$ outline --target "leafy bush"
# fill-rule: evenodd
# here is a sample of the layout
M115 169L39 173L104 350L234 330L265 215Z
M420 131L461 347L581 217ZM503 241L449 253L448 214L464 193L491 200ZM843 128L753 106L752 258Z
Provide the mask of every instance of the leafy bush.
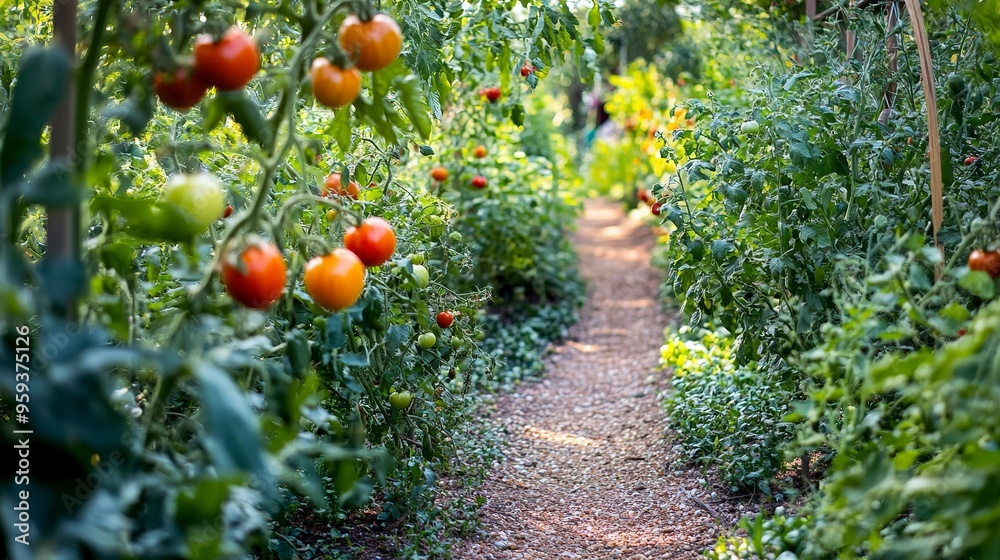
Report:
M791 425L781 420L790 411L789 404L795 393L795 386L782 376L782 370L765 368L755 365L737 366L732 358L732 338L724 331L683 327L675 331L667 329L666 343L661 349L661 366L672 368L671 390L665 396L666 411L683 457L706 467L710 466L721 474L734 492L749 488L771 495L770 480L783 469L783 453L780 443L788 439Z
M757 518L747 540L734 540L712 553L717 558L781 557L982 558L995 556L998 544L988 526L996 521L996 507L988 497L997 491L996 425L984 411L995 409L996 283L985 273L964 266L972 248L997 249L1000 190L991 175L1000 128L993 116L995 50L958 12L928 13L942 136L946 218L935 243L931 239L925 112L914 44L902 40L897 74L886 67L884 19L864 12L851 21L861 50L858 59L843 59L839 29L810 28L816 40L799 52L799 67L782 58L756 65L757 82L743 106L721 102L719 96L686 104L697 119L695 130L676 133L689 159L653 189L673 230L665 250L670 288L691 328L722 328L733 337L725 352L696 349L692 354L710 365L727 351L735 372L745 367L759 374L742 387L737 381L723 387L739 395L776 393L790 410L780 421L796 423L794 430L777 431L762 417L750 431L758 440L777 433L771 449L755 449L758 459L806 454L817 460L825 481L807 500L796 520ZM693 391L686 387L682 376L671 421L691 434L701 407L715 406L719 382L700 382ZM719 451L705 439L691 439L687 452L707 462ZM892 81L899 92L892 110L886 111L881 94ZM675 158L671 144L665 144L662 157Z

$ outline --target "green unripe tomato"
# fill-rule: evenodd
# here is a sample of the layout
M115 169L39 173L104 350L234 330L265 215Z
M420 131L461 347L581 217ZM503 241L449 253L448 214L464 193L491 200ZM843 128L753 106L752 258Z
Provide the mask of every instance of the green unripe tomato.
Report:
M449 240L453 243L459 243L462 241L463 237L461 233L456 231L452 231L449 236Z
M463 346L465 341L461 338L457 336L453 336L451 339L451 346L454 348L459 348Z
M422 265L424 262L424 257L423 253L414 253L409 256L410 262L414 265Z
M200 233L206 230L210 225L221 217L226 207L225 192L221 183L214 175L205 172L194 174L175 174L169 178L163 192L163 200L181 213L185 221L177 226L194 234Z
M748 120L741 124L740 129L742 133L749 134L754 134L760 131L760 124L755 120Z
M429 284L429 272L424 266L420 265L413 265L413 273L416 279L416 285L418 289L426 288Z
M389 395L389 403L393 408L401 410L406 409L411 404L413 397L409 391L404 391L400 392L394 392Z
M436 343L436 335L431 332L426 332L419 335L418 340L418 344L421 348L425 349L429 349L433 347Z

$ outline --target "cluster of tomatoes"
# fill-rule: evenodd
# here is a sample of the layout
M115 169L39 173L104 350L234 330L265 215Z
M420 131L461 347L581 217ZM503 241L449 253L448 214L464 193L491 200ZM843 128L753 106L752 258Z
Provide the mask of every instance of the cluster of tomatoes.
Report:
M210 88L214 87L220 91L231 91L243 88L251 81L260 68L260 50L255 40L242 30L233 25L220 37L216 38L208 34L199 35L195 42L191 64L180 64L170 72L158 71L153 75L153 89L163 104L184 112L198 104Z
M305 288L316 304L330 311L347 309L359 299L364 286L366 267L380 266L390 259L396 247L396 237L392 226L382 218L370 217L346 231L343 239L344 247L335 249L328 254L311 259L305 266L304 281ZM267 309L279 299L287 281L287 269L283 255L273 244L261 241L251 243L237 257L223 260L221 275L224 286L233 299L247 307L257 309Z
M334 62L325 57L319 57L314 60L311 66L312 91L317 101L326 107L336 108L351 104L358 96L361 88L361 71L377 71L387 67L398 57L402 46L402 37L400 27L390 16L380 13L365 22L356 15L349 15L342 23L338 32L339 44L347 56L335 56Z
M153 88L162 103L176 110L185 111L197 105L212 86L222 92L237 90L246 86L260 69L260 50L255 40L242 30L233 25L219 38L204 33L195 40L191 63L178 64L172 71L156 71L153 77ZM377 71L390 65L399 55L402 45L402 35L399 26L389 15L379 13L367 21L354 14L347 16L338 29L338 39L343 52L338 52L334 62L325 57L317 57L311 65L312 91L317 101L326 106L334 108L350 104L358 97L361 87L361 71Z
M438 183L442 183L448 179L449 175L448 169L442 166L437 166L431 169L430 174L432 180ZM488 185L487 177L477 174L470 180L470 185L477 190L485 189ZM487 154L487 150L485 146L481 145L477 145L472 152L473 156L477 159L483 159Z

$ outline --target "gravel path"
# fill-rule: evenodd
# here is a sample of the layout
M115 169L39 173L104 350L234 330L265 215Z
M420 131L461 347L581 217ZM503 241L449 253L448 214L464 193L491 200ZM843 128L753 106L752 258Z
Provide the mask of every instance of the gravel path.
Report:
M588 282L588 297L580 322L571 332L570 340L553 350L544 381L523 385L518 391L498 399L498 418L507 426L509 442L507 456L477 493L488 498L482 512L484 528L478 537L455 546L455 559L544 558L695 558L736 520L735 504L712 502L698 470L685 470L665 442L666 423L655 394L666 387L663 373L653 376L666 319L657 300L658 275L648 262L653 240L644 225L627 220L618 205L600 201L588 202L576 236L583 274Z

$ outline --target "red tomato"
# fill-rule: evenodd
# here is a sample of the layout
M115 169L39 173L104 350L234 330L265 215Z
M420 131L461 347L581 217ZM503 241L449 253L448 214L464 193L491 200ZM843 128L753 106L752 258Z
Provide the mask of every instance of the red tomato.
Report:
M533 73L537 69L533 65L526 61L520 70L520 74L522 77L526 77Z
M500 88L495 86L491 86L485 88L480 91L480 94L485 97L491 102L495 102L499 100L502 95Z
M237 27L232 26L216 41L211 35L203 34L197 38L193 51L195 72L202 81L222 91L236 90L244 87L249 83L260 68L260 52L255 40Z
M227 218L231 216L233 212L233 208L231 205L227 205L223 213L223 218Z
M304 282L306 290L317 304L326 309L333 311L338 311L349 307L355 303L363 290L365 270L364 266L354 253L344 248L337 248L331 254L311 259L305 266Z
M343 197L349 197L354 199L358 199L359 189L358 184L351 180L345 190L342 184L340 173L332 173L327 176L321 189L322 196L328 196L337 195Z
M476 175L471 181L471 186L477 189L484 189L487 185L487 179L480 175Z
M975 156L968 156L964 161L964 165L968 166L972 165L978 161L978 158Z
M282 253L271 243L261 243L248 246L239 257L240 264L236 264L227 259L222 263L221 278L227 292L238 302L247 307L257 309L266 309L279 299L284 289L287 277L286 265Z
M368 267L381 265L391 258L396 246L396 237L392 226L382 218L376 217L366 218L359 226L349 228L346 232L344 238L344 244L347 249L356 254L363 264Z
M656 216L660 216L661 214L661 204L658 202L654 202L651 206L651 213Z
M346 17L339 28L338 36L341 47L352 57L358 70L375 71L389 66L398 56L401 50L402 40L401 30L396 22L388 15L379 13L368 21L361 21L357 15L350 15Z
M653 202L653 198L651 192L645 189L639 189L636 194L637 199L642 202L647 204L651 204Z
M994 279L1000 277L1000 252L996 251L986 251L979 249L975 249L971 253L968 259L968 265L970 270L982 271L986 272Z
M196 76L192 68L183 66L176 69L171 73L155 72L153 79L153 89L163 104L178 111L185 111L197 105L204 96L209 86Z
M440 328L449 328L453 323L454 317L452 313L445 311L437 313L436 320L437 323Z

